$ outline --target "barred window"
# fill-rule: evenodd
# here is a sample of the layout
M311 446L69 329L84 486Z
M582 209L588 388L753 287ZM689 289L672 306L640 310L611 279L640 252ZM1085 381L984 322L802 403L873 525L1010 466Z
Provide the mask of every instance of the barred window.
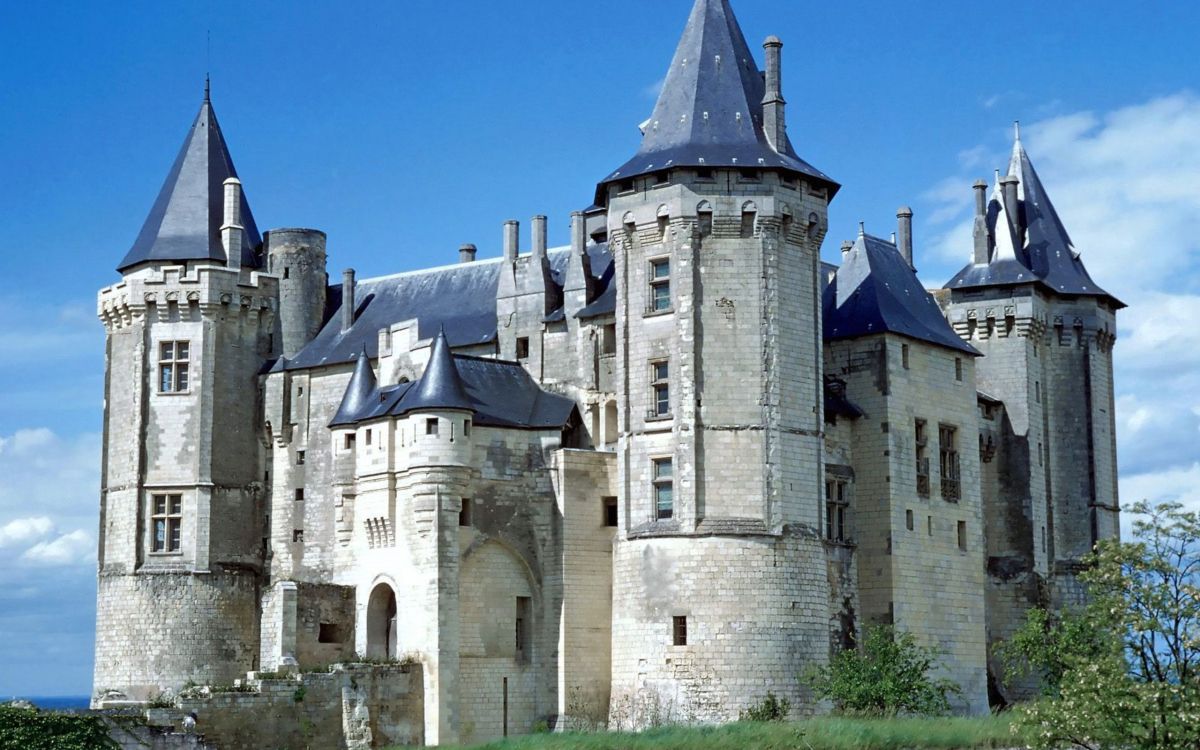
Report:
M152 523L152 551L160 553L172 553L181 551L182 496L178 494L157 494L152 497L153 506Z
M159 349L159 393L186 393L189 388L189 363L190 347L187 341L160 342Z

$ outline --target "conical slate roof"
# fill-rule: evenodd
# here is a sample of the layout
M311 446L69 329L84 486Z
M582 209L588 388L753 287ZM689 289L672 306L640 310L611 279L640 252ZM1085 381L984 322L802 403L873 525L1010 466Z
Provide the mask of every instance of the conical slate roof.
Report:
M413 411L431 409L451 409L474 410L474 404L467 394L450 349L444 330L441 330L434 341L429 360L421 377L404 401L403 406L405 411Z
M329 426L334 427L352 425L366 411L375 399L377 388L377 383L365 346L357 360L355 368L338 410Z
M237 175L206 90L205 98L179 153L137 238L116 270L123 272L140 263L152 261L226 260L220 234L223 217L224 181ZM262 241L243 191L241 209L243 232L242 267L258 268L262 264L256 253Z
M995 244L987 264L970 263L945 285L946 289L962 289L1035 282L1063 295L1102 297L1121 308L1125 305L1097 285L1090 277L1025 150L1018 133L1007 173L1018 178L1018 206L1014 216L1008 216L998 184L988 204L987 223Z
M953 331L936 302L920 282L915 273L893 243L862 233L832 280L825 288L823 298L823 331L825 340L836 340L889 332L975 355L979 352L965 342Z
M727 0L696 0L651 118L643 127L644 135L638 154L603 180L598 189L597 203L603 203L606 184L673 167L726 167L783 169L809 176L830 186L833 192L839 187L826 175L799 158L788 141L780 153L770 146L763 129L764 80Z

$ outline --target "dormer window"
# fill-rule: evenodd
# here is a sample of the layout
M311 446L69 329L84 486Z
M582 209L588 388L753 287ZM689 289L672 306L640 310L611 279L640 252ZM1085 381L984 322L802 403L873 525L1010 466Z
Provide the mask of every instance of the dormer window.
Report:
M715 181L715 174L713 169L709 168L696 168L696 179L699 181Z
M669 181L669 174L667 171L655 172L653 178L653 184L656 186L666 185Z
M739 180L742 182L761 182L761 175L758 170L746 169L739 170Z
M632 192L635 187L635 182L631 179L629 180L625 180L620 182L618 186L618 192L623 193Z

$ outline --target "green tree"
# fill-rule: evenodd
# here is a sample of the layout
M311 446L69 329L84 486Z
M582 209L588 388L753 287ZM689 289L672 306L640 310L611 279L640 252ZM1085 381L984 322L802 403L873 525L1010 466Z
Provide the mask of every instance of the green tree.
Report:
M806 681L818 697L832 701L839 712L856 715L894 717L901 714L920 715L942 715L949 711L949 697L961 691L953 681L932 677L931 673L936 666L937 652L919 645L910 633L895 630L892 626L867 626L863 643L859 647L839 652L827 667L812 669L806 676Z
M1064 676L1077 664L1085 664L1110 654L1115 643L1111 629L1090 610L1053 612L1038 608L1030 611L1025 622L998 650L1006 680L1010 685L1032 674L1038 677L1044 697L1058 697Z
M1037 748L1056 749L1070 746L1090 749L1177 750L1200 748L1200 515L1171 503L1154 506L1141 502L1129 509L1135 516L1132 541L1103 540L1088 560L1088 569L1080 575L1088 589L1089 603L1074 617L1080 628L1059 630L1060 641L1047 651L1048 657L1033 666L1049 676L1059 673L1055 696L1021 709L1017 724L1027 730ZM1091 643L1067 642L1072 638L1092 638Z

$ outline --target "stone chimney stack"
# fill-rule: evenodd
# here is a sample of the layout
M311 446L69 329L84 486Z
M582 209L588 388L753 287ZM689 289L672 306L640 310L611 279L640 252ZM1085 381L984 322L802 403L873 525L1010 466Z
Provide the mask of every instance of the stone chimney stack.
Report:
M786 117L785 112L786 102L782 94L781 57L782 42L777 36L769 36L764 44L766 62L765 79L765 92L763 102L763 127L768 142L776 152L783 153L786 149Z
M531 233L532 253L534 260L540 262L547 258L547 217L543 215L533 217Z
M987 183L982 180L977 180L973 186L975 197L975 213L973 233L974 245L973 262L980 265L987 264L990 258L990 244L986 213L986 197Z
M477 249L474 244L464 244L460 246L459 253L459 262L464 264L476 261Z
M912 236L912 219L913 213L911 208L904 206L897 211L898 227L897 236L897 249L908 265L914 270Z
M504 226L504 236L503 251L505 261L510 263L515 262L518 256L519 248L519 222L515 220L507 220Z
M1012 227L1014 238L1020 234L1020 228L1018 192L1019 178L1012 174L1001 177L1000 181L1005 209Z
M354 269L347 269L343 272L342 295L342 312L341 331L346 332L351 328L355 320L356 305L355 298L355 273Z
M241 270L243 234L244 229L241 223L241 203L242 191L240 179L231 177L224 182L224 194L223 223L221 229L221 238L227 261L227 267L236 270Z

